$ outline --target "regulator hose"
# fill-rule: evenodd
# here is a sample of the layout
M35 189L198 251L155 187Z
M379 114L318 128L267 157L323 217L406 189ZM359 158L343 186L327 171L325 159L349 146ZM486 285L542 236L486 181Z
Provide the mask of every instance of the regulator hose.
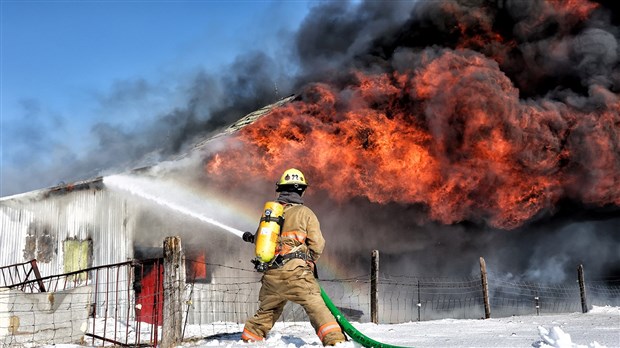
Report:
M339 324L348 335L356 342L367 348L410 348L406 347L392 345L379 342L372 339L366 336L359 331L348 322L348 321L327 295L321 286L321 295L325 303L330 311L334 316Z

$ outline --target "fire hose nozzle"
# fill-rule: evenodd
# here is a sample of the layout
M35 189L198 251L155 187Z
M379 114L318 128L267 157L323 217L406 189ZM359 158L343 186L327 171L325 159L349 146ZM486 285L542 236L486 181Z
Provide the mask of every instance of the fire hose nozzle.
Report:
M254 243L255 239L255 236L250 232L244 232L242 236L243 241L250 243Z

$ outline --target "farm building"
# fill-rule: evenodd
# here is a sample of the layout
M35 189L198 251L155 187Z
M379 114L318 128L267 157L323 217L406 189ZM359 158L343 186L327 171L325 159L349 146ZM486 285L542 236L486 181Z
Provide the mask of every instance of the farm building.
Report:
M239 236L227 232L215 225L183 213L157 202L156 192L150 196L138 195L131 191L112 187L108 180L114 176L104 176L7 197L0 198L0 266L6 266L35 260L41 276L62 274L93 267L121 263L136 259L147 259L161 257L163 240L167 236L181 236L186 260L187 278L198 286L207 286L224 283L229 279L251 276L253 280L257 275L230 268L209 269L206 263L224 259L249 261L253 255L253 248L243 247ZM291 96L247 115L221 132L195 145L192 151L198 151L216 138L233 133L275 108L292 100ZM161 187L166 186L153 175L154 167L134 169L125 175ZM136 297L146 297L144 284L148 273L134 276ZM212 209L211 216L218 216L218 201L214 198L211 207L197 197L195 211ZM17 281L3 277L1 286L8 286ZM122 282L132 275L120 274L118 281ZM189 320L207 320L190 314ZM170 161L183 161L190 153ZM219 216L231 220L235 218Z
M219 133L207 137L182 156L154 165L17 195L0 198L0 267L28 263L34 259L42 278L59 275L78 285L55 291L50 280L39 285L56 296L44 294L28 299L14 285L22 280L0 273L0 342L10 345L17 341L28 342L44 323L28 323L20 313L29 313L37 308L37 320L63 306L62 300L73 296L81 302L65 304L66 311L83 310L68 315L83 318L71 322L67 339L35 340L42 344L66 343L84 335L94 339L102 334L97 319L113 317L115 323L132 322L108 335L103 323L104 341L121 345L141 344L130 336L144 325L151 325L150 335L157 338L163 318L160 303L162 266L145 261L163 257L163 241L170 236L179 236L184 244L186 285L182 307L187 324L211 325L215 322L235 323L226 332L234 332L256 310L260 275L250 265L255 249L242 241L238 232L255 230L260 217L258 204L264 203L265 192L253 192L250 202L213 193L203 185L205 164L197 159L220 145L218 140L243 128L276 108L291 106L295 96L291 96L247 115ZM534 223L508 233L466 221L449 225L435 223L426 219L424 207L393 202L383 205L356 196L345 204L320 204L323 196L312 196L326 234L332 241L319 266L321 284L349 319L365 322L371 319L371 291L373 280L381 279L381 297L375 300L384 323L449 317L478 318L486 314L480 288L482 268L479 262L487 254L492 275L485 290L491 289L495 315L518 315L540 310L549 312L570 311L585 307L580 287L574 280L574 268L584 263L593 279L599 279L616 257L601 258L588 252L595 248L573 248L575 238L604 252L617 244L617 238L610 232L617 221L617 209L598 215L585 211L582 220L576 213ZM588 290L591 302L606 305L617 302L617 285L598 280ZM535 281L547 280L546 269L563 283L554 287L520 281L506 283L503 273L533 275ZM281 318L285 321L305 320L302 309L287 305ZM379 277L374 257L376 247L382 251L382 271ZM67 297L65 291L71 291L88 282L88 290ZM60 323L53 320L55 338ZM151 339L141 340L149 345L158 345ZM232 157L237 147L226 147ZM565 246L550 250L547 245ZM202 173L194 178L186 173ZM584 238L584 231L595 238ZM93 327L81 327L84 321ZM108 286L123 290L109 291ZM10 289L12 297L3 295Z

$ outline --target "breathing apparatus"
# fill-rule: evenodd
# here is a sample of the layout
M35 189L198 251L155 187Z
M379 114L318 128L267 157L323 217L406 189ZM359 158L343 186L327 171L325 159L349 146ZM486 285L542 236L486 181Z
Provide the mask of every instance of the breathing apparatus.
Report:
M242 237L245 242L255 243L255 252L256 258L251 261L255 266L255 269L260 272L266 271L271 265L275 258L275 252L282 225L284 221L283 214L284 206L277 202L270 201L265 204L257 232L254 236L249 232L245 232Z
M280 233L284 220L283 216L284 206L278 202L270 201L265 204L258 229L255 235L249 232L245 232L242 237L244 241L256 244L255 249L256 258L252 260L256 270L260 272L266 271L273 263L277 263L276 250ZM301 197L307 186L307 183L304 174L299 170L291 167L284 172L276 184L276 192L290 191L299 193Z

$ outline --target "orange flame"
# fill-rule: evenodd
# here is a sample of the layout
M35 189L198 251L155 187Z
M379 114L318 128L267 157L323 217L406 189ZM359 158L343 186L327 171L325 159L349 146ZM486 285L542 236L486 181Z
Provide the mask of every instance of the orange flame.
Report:
M205 279L207 276L206 259L204 251L195 257L195 260L190 260L191 266L190 265L191 270L189 276L190 279Z
M305 90L301 101L289 103L240 131L238 139L244 146L242 151L235 149L224 150L207 160L206 171L222 180L245 176L248 168L275 178L283 168L295 165L306 171L313 186L327 191L333 199L343 201L355 197L365 197L373 202L421 203L428 207L430 218L449 224L464 220L486 220L491 226L508 229L516 227L543 210L552 208L562 196L573 195L587 203L604 204L620 204L620 175L616 165L620 103L616 95L600 90L608 102L607 110L588 113L580 112L560 103L519 100L518 92L493 61L475 53L447 50L438 57L425 56L425 63L417 69L404 74L384 74L366 75L356 71L357 83L340 90L324 84L313 84ZM575 188L585 181L587 191Z

